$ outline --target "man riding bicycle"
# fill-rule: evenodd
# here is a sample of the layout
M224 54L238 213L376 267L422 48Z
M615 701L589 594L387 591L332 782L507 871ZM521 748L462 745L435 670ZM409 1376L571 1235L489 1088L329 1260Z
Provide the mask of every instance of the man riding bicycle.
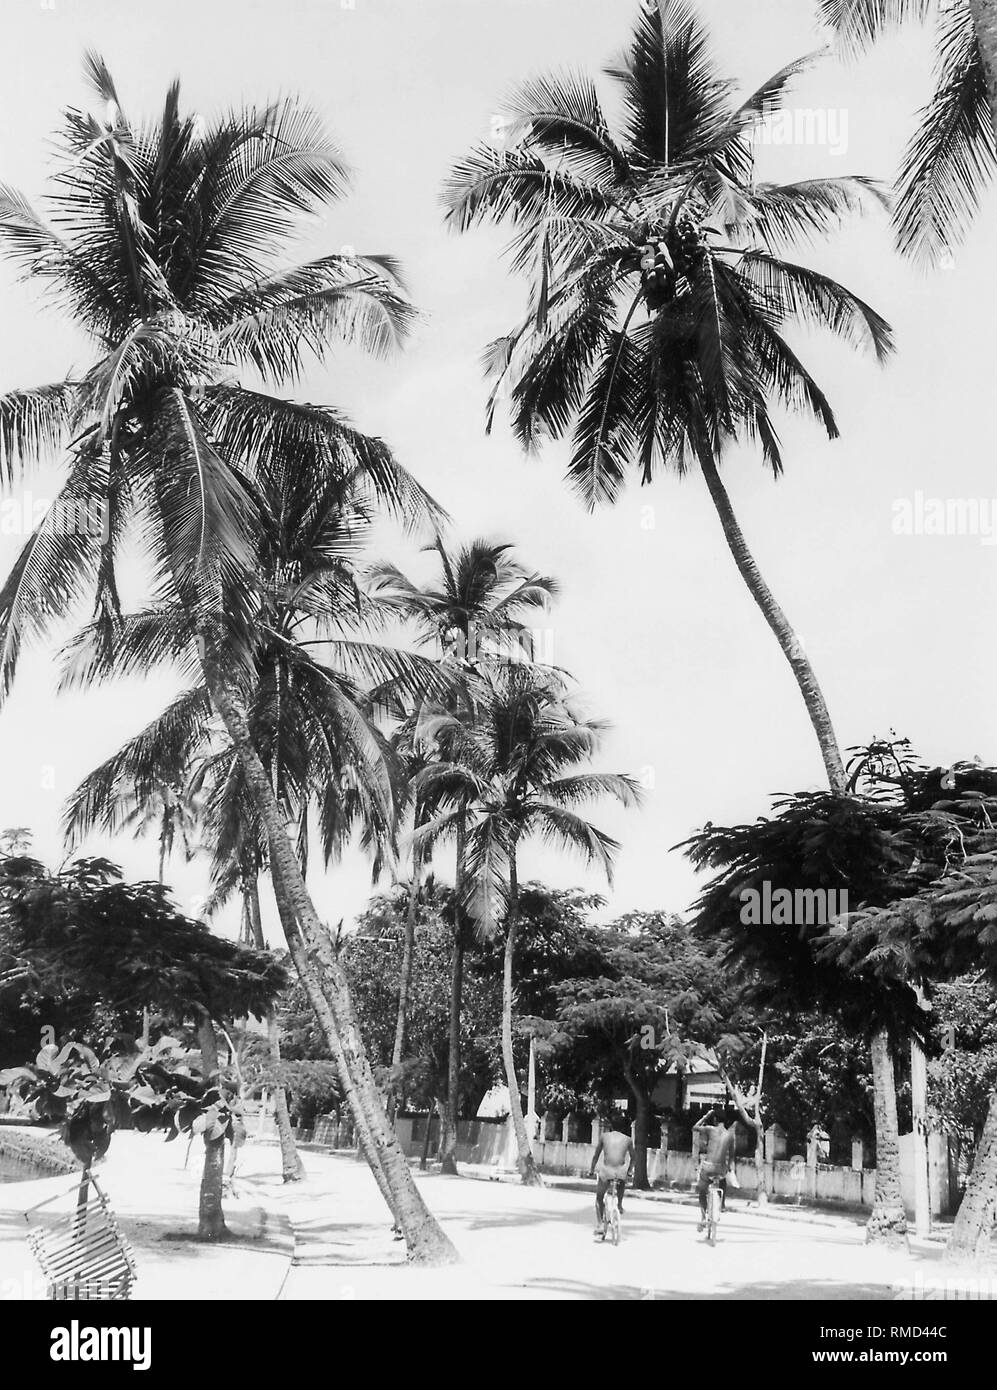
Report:
M699 1199L700 1217L697 1230L702 1232L706 1228L708 1194L711 1181L718 1181L724 1206L726 1197L727 1175L733 1168L735 1159L737 1114L733 1107L727 1107L719 1117L712 1113L694 1127L705 1131L708 1137L706 1153L701 1159L696 1190Z
M596 1205L597 1221L595 1237L605 1239L605 1196L611 1183L615 1183L619 1211L622 1215L623 1199L626 1183L634 1164L634 1147L630 1136L620 1131L618 1119L610 1121L609 1128L601 1134L593 1153L589 1176L598 1176L596 1192Z

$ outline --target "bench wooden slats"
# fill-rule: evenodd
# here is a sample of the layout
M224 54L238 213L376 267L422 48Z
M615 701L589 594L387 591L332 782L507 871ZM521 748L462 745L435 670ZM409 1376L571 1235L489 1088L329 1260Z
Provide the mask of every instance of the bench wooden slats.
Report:
M48 1283L50 1298L56 1300L127 1300L137 1274L131 1245L122 1234L104 1193L91 1174L89 1182L94 1195L69 1215L66 1226L47 1232L33 1232L28 1237L28 1244Z

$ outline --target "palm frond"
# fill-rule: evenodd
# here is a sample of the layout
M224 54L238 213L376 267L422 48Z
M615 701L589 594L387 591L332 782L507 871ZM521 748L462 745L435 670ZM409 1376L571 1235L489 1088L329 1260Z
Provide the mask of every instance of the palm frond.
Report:
M500 151L487 146L478 146L454 166L444 187L443 194L447 222L460 232L482 222L508 220L513 223L542 217L585 218L596 221L619 211L619 204L611 189L549 164L543 152L527 147L512 151Z
M328 504L364 494L395 516L409 531L445 524L448 515L397 461L389 447L377 437L361 433L332 408L293 402L234 386L216 386L207 393L204 405L205 420L222 455L241 462L265 492L275 489L287 494L295 477L309 483L316 497L328 498Z
M209 697L201 686L182 694L138 734L124 744L114 755L92 771L70 795L63 810L62 827L67 849L74 850L94 829L117 835L134 814L145 806L164 783L182 785L197 751L204 743L212 712Z
M78 457L67 481L23 547L0 592L0 700L8 694L14 678L17 662L24 643L42 639L72 612L88 593L93 592L100 560L107 478L106 465L87 454Z
M163 607L122 615L110 632L102 621L95 621L79 629L64 646L60 654L59 691L78 689L112 680L147 675L165 666L174 667L186 681L198 681L201 673L191 616L177 603Z
M825 236L840 228L845 219L875 206L889 211L891 204L890 193L875 181L859 175L834 178L816 179L781 185L768 183L753 186L750 190L732 190L733 197L718 208L729 237L745 234L757 240L772 252L799 242Z
M887 322L865 302L832 279L807 268L784 261L760 251L750 251L738 261L738 272L752 282L766 297L772 309L784 319L790 317L830 331L853 346L860 348L871 346L878 360L883 362L893 350L892 330Z
M185 282L178 287L183 298L196 308L212 312L229 297L259 281L274 259L274 249L295 230L302 216L339 199L347 188L349 176L341 155L318 114L291 98L266 107L227 112L205 133L199 153L200 168L195 191L198 213Z
M851 54L861 52L885 34L907 22L921 22L929 16L934 0L819 0L820 18L833 29L838 42L844 52Z
M589 183L625 183L631 174L627 153L615 142L605 117L594 82L585 74L569 73L559 76L536 76L519 86L502 104L503 110L528 127L530 143L562 162Z
M635 808L639 806L643 797L641 785L635 778L626 774L617 774L590 772L547 781L543 788L543 798L560 806L576 806L604 796L611 796L626 807Z
M574 850L582 856L585 862L599 869L611 885L613 877L613 858L619 847L618 842L580 817L558 805L539 803L530 808L530 821L545 842L555 848Z
M940 18L935 91L904 154L898 181L898 194L894 218L897 244L902 253L924 265L936 264L953 246L961 244L979 205L981 194L993 181L997 160L992 112L971 10L960 5Z
M0 395L0 481L7 486L14 486L27 467L49 461L68 444L75 417L77 386L71 380L42 387L11 391Z
M143 464L161 527L160 573L168 575L187 602L197 600L205 579L216 574L236 582L253 571L253 542L257 519L250 497L225 459L218 453L193 403L177 388L163 390L154 403L152 415L141 443Z

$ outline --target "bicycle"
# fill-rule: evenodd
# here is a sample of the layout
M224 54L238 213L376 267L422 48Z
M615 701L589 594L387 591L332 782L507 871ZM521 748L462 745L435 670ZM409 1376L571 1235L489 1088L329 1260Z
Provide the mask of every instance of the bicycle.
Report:
M621 1226L621 1221L616 1182L611 1182L604 1196L603 1211L603 1239L608 1231L613 1245L619 1245Z
M707 1200L707 1230L706 1239L708 1244L715 1246L718 1226L722 1209L723 1196L720 1177L711 1177L708 1181Z

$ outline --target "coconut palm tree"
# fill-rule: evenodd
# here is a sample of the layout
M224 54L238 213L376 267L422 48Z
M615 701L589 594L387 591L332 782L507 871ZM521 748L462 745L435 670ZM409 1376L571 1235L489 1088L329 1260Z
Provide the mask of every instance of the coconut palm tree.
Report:
M416 625L419 639L462 677L449 704L456 721L438 720L440 702L423 701L402 727L408 763L406 780L412 791L414 830L429 823L439 809L438 800L451 789L434 779L431 795L422 773L434 760L448 763L454 728L460 736L477 716L477 690L482 672L495 660L532 658L534 645L524 620L530 612L543 610L558 593L556 580L528 570L511 555L512 546L476 539L452 554L438 534L432 547L439 559L439 574L429 585L417 586L392 563L374 565L369 574L371 593ZM459 817L456 829L454 936L452 960L447 1104L444 1112L439 1151L442 1171L455 1176L460 1077L460 1025L467 926L461 904L466 842L464 819ZM406 1004L414 954L416 910L424 845L417 836L413 839L409 907L403 953L393 1065L402 1062Z
M422 833L427 840L454 833L459 825L465 825L465 877L463 891L468 910L484 935L491 936L504 928L502 1050L518 1154L518 1166L523 1183L540 1183L524 1119L513 1049L513 972L519 908L518 852L522 843L536 835L552 848L573 850L611 879L617 843L580 816L576 808L609 795L628 807L640 803L637 782L625 775L576 771L598 751L606 725L580 717L565 697L563 682L542 669L519 664L498 667L488 676L489 696L476 723L469 728L452 720L451 761L430 766L422 778L426 787L437 792L444 810Z
M332 864L356 830L381 859L392 852L392 758L374 717L377 705L390 703L394 687L442 692L432 662L368 640L365 634L385 621L377 603L361 591L353 568L369 535L377 497L377 482L353 463L340 475L319 452L298 451L292 468L276 448L261 453L252 477L264 519L254 594L254 683L248 710L253 741L288 822L296 823L298 860L307 865L310 814L317 823L322 862ZM191 673L195 681L166 710L87 777L69 798L64 819L67 838L73 844L96 827L112 832L145 804L163 778L186 781L200 799L205 842L212 848L213 911L237 890L242 896L250 940L259 947L263 940L258 881L268 864L267 836L231 744L211 719L208 692L198 666L195 635L181 604L124 616L119 642L108 652L98 623L85 627L67 647L63 685L71 686L147 669L163 660ZM301 1176L280 1087L275 1094L285 1181ZM267 1019L272 1062L280 1063L275 1015Z
M820 0L821 16L834 28L841 47L850 54L866 48L887 31L903 23L922 21L934 13L937 33L935 88L906 150L900 170L894 220L899 250L924 264L936 264L963 240L984 189L992 182L997 165L997 3L993 0L957 0L943 5L933 0Z
M812 666L750 553L719 472L724 449L737 440L755 441L775 477L784 466L771 409L780 405L812 415L832 439L839 433L829 402L783 334L798 322L828 330L852 346L870 346L881 361L892 348L889 326L870 306L832 279L782 257L794 239L831 230L846 216L884 197L866 178L850 177L781 185L755 182L752 137L758 123L777 110L806 60L791 63L740 104L714 61L707 35L687 0L663 0L660 9L641 8L626 55L610 69L623 111L617 129L611 127L593 80L584 75L544 76L529 80L506 104L510 127L506 149L478 146L454 168L445 191L448 221L458 231L486 222L512 224L512 266L530 277L530 309L517 328L488 349L487 364L496 384L487 407L490 427L499 388L509 387L513 428L526 449L572 432L569 481L588 507L615 500L632 465L644 484L664 469L701 471L738 570L790 663L817 737L831 787L844 789L843 763L831 720Z
M184 789L169 781L163 781L156 787L148 787L142 800L133 799L133 804L122 819L121 828L131 830L137 839L155 830L158 844L158 880L164 884L166 864L171 858L178 835L185 860L190 861L196 852L200 810L196 799L186 794Z
M334 1053L348 1071L346 1093L371 1138L370 1154L404 1224L413 1259L451 1259L454 1251L426 1209L379 1102L344 974L307 889L274 789L255 749L245 710L253 686L251 608L261 515L247 471L255 449L278 447L290 468L299 447L376 471L383 491L408 520L431 510L422 491L394 466L387 449L358 440L331 411L294 404L270 393L297 378L309 357L322 360L334 340L384 352L402 337L412 316L390 257L332 254L288 268L287 243L303 215L333 203L347 186L346 166L317 116L294 99L226 114L210 124L181 111L178 85L168 91L160 118L144 126L132 125L103 59L90 53L85 70L101 114L68 110L57 143L57 167L50 201L58 233L10 188L0 196L0 246L85 332L93 346L93 365L52 385L0 395L0 475L11 485L33 461L62 451L67 457L67 479L0 590L0 696L8 691L23 642L41 638L86 599L98 614L105 646L113 651L123 626L116 571L123 546L139 542L157 601L177 602L197 637L197 659L212 706L226 726L266 833L289 929L301 939L289 944ZM235 373L251 371L263 389L243 389Z

